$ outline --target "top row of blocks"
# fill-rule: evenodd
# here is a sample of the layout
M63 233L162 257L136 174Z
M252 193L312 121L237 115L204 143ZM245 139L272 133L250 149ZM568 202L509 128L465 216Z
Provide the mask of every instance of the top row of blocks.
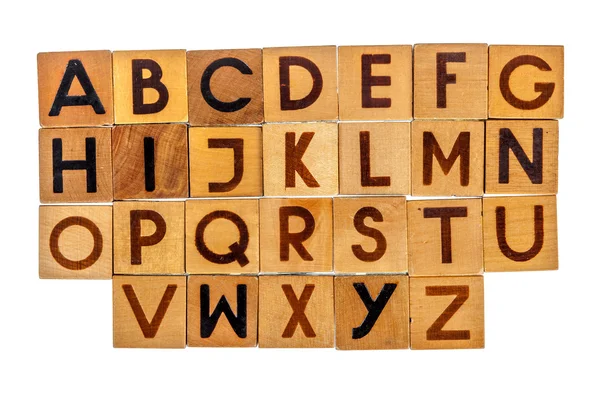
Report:
M170 50L130 51L94 51L43 53L38 54L38 71L40 124L45 127L99 126L117 124L188 122L193 126L260 124L264 122L346 121L379 121L425 119L477 119L496 118L557 119L563 117L564 51L563 46L513 46L477 44L422 44L413 46L407 45L379 46L332 46L200 51Z

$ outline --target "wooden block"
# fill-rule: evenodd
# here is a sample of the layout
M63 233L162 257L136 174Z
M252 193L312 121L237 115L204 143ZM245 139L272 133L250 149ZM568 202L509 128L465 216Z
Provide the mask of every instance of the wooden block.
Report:
M243 124L258 124L263 123L262 49L248 49L244 50L215 50L187 51L187 78L189 102L189 119L190 125L220 125Z
M266 122L290 122L336 120L338 115L336 46L313 47L265 48L263 52L264 113Z
M204 128L196 127L189 128L190 168L190 191L192 197L256 196L262 196L262 128L258 126L247 126L243 127L208 127Z
M334 347L334 292L332 276L316 276L281 275L277 276L259 276L259 347L266 348L321 348Z
M257 343L258 315L258 276L234 276L228 275L222 276L188 276L187 328L188 346L193 347L255 347Z
M484 348L484 303L483 276L466 276L462 277L428 277L410 278L411 349L457 349Z
M486 271L510 271L553 270L558 269L558 252L556 196L520 196L518 197L492 197L483 199L484 254Z
M368 123L339 123L339 170L340 194L410 194L410 123L386 122L372 122Z
M335 271L345 273L402 272L408 272L407 247L406 202L405 197L367 197L347 198L335 197L334 202L334 249Z
M186 344L186 277L182 276L113 276L113 347L118 348L185 348Z
M113 258L112 245L112 206L83 206L40 206L39 211L39 278L75 279L110 279L112 275L112 262Z
M335 276L335 309L336 331L336 348L342 350L400 349L407 349L409 345L409 279L407 275L388 275L368 276Z
M268 124L263 126L263 156L266 161L263 168L265 196L299 196L308 195L312 196L333 195L338 194L338 129L336 123L309 123L305 124Z
M182 124L156 124L152 125L138 125L118 126L113 129L112 143L113 165L114 196L116 200L127 199L184 198L188 197L188 159L187 126Z
M485 192L491 194L556 194L558 189L558 121L544 120L527 121L521 120L489 120L486 124L486 163Z
M564 46L502 46L494 45L489 47L489 118L510 118L555 119L563 117L564 99Z
M338 51L339 107L340 120L412 120L412 45L398 45L396 46L339 46Z
M409 276L419 276L474 275L483 273L482 205L480 199L465 199L412 201L408 202L408 230Z
M414 46L414 119L487 119L488 51L488 46L484 44L419 44Z
M67 128L63 129L40 129L39 136L40 201L44 203L51 202L111 202L113 198L111 141L111 128Z
M113 53L115 123L120 124L188 122L188 107L186 61L186 50L150 50L148 51L117 51Z
M37 58L38 70L39 117L41 126L46 127L80 127L110 125L114 122L113 111L113 89L112 56L110 51L78 51L76 52L63 52L39 53Z
M217 200L194 200L186 202L186 272L192 274L228 273L239 274L259 273L259 215L257 199L229 200L219 199Z
M417 196L482 196L484 189L484 121L413 121L412 126L412 195Z
M300 198L278 199L261 198L260 203L260 270L267 273L276 272L290 273L295 272L332 272L333 227L332 214L332 198Z
M141 274L184 274L185 217L184 202L115 202L113 206L114 220L114 273L134 275Z

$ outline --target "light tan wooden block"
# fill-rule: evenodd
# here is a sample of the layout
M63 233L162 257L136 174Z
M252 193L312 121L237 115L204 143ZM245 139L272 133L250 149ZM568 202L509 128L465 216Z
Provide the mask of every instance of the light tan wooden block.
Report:
M486 161L485 192L491 194L556 194L558 190L558 121L544 120L491 120L486 122Z
M112 245L113 241L112 230L112 206L82 206L40 206L39 211L39 278L75 279L110 279L112 275Z
M38 92L40 125L44 127L75 127L111 125L114 121L113 112L113 89L112 56L110 51L78 51L68 52L39 53L37 58L38 68Z
M127 199L184 198L188 197L188 151L187 126L183 124L154 124L152 125L134 125L118 126L113 129L112 141L114 196L116 200Z
M115 202L113 206L114 228L114 273L135 275L142 274L184 274L184 249L185 243L184 212L184 202L132 202Z
M555 119L563 117L564 101L564 46L517 46L491 45L489 49L489 118L510 118Z
M221 274L226 273L241 274L259 273L259 212L257 199L229 200L217 199L219 200L192 200L186 202L186 272L190 274L208 274L212 273Z
M428 277L410 278L411 349L459 349L484 348L484 281L483 276L466 276L462 277Z
M410 123L404 122L371 122L367 123L339 123L339 170L340 194L410 194Z
M335 283L336 348L342 350L400 349L407 349L409 345L409 279L407 275L388 275L368 276L335 276Z
M209 275L211 276L189 276L188 280L187 323L188 346L193 347L255 347L257 343L258 315L258 277L221 275L222 276Z
M44 203L51 202L110 202L113 198L111 140L111 128L67 128L65 129L40 129L39 136L40 201Z
M185 348L186 344L186 277L182 276L113 276L113 347L118 348Z
M321 46L314 47L264 48L263 55L264 113L266 122L307 121L336 120L338 115L337 78L336 46Z
M267 273L278 272L288 273L295 272L332 272L333 223L332 218L332 198L318 198L274 199L262 198L260 202L260 270Z
M115 124L188 122L188 106L186 60L186 50L149 50L147 51L115 51L113 55Z
M266 348L319 348L334 347L334 289L332 276L314 276L281 275L277 276L259 276L259 347Z
M242 50L213 50L187 51L187 77L190 125L219 125L242 124L255 124L263 122L262 49L246 49Z
M482 196L484 189L484 121L413 121L412 126L412 195L417 196Z
M189 128L189 137L190 191L192 197L258 196L262 196L262 128L258 126L247 126L243 127L195 127Z
M518 197L492 197L483 199L483 213L485 270L489 272L494 271L510 271L553 270L558 269L558 252L556 196L520 196Z
M336 123L308 123L304 124L267 124L263 126L263 156L265 161L263 169L265 196L313 196L334 195L338 193L338 129Z
M410 276L465 275L483 274L482 206L481 199L465 199L408 201L408 230L409 272Z
M340 120L412 120L412 45L399 45L397 46L339 46L338 52L339 108Z
M488 50L488 46L484 44L416 44L414 48L414 119L487 119Z
M336 197L334 201L334 266L336 273L408 272L407 247L406 206L406 199L402 197L364 197L348 198Z

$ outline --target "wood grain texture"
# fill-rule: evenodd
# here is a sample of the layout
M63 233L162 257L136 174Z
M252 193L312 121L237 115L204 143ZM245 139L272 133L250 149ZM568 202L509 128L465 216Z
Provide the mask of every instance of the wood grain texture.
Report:
M461 349L484 348L484 281L483 276L466 276L462 277L410 277L411 349ZM440 322L445 322L442 327Z
M420 120L412 122L412 151L411 155L412 169L412 195L417 196L483 196L484 187L484 121L424 121Z
M189 121L191 126L204 125L258 124L263 122L262 49L244 49L242 50L211 50L187 51L187 75L189 110ZM217 108L210 105L216 100ZM239 99L249 99L238 103Z
M487 119L488 46L484 44L416 44L414 48L414 119ZM455 84L451 81L454 74Z
M152 125L134 125L116 126L113 130L112 143L114 196L116 200L131 199L182 198L188 198L188 151L187 128L185 124L154 124ZM148 190L146 171L146 159L153 159L145 152L146 137L153 141L154 160L153 164L154 178L152 190Z
M334 267L336 273L408 272L407 238L406 213L406 199L402 197L372 197L342 198L338 197L333 200L334 214Z
M128 202L115 202L113 206L114 220L114 274L138 275L151 274L184 274L185 220L184 216L185 210L183 202Z
M502 118L559 119L563 117L564 109L564 46L517 46L493 45L489 48L489 118Z
M112 227L112 206L84 206L40 206L39 211L39 277L43 279L108 279L112 277L113 246Z
M39 147L40 201L44 203L97 202L112 202L113 196L111 134L111 128L59 128L55 129L39 129ZM86 165L70 163L72 161L87 161ZM55 188L57 177L62 183L60 188ZM61 171L55 174L54 169L55 161ZM89 178L86 166L91 166ZM54 152L55 148L60 151L55 157ZM88 147L92 159L88 159ZM70 169L74 167L79 169Z
M110 51L75 51L73 52L61 52L39 53L37 58L38 70L38 93L40 126L45 127L81 127L110 125L114 123L113 108L113 89L112 56ZM63 105L56 115L50 115L54 104L64 79L65 81L66 96L84 96L93 92L88 90L88 94L83 88L79 76L85 81L86 76L102 107L95 110L92 105L74 106ZM66 74L68 67L72 70L75 62L78 70L73 79L69 79L70 73ZM81 74L83 70L85 75Z
M403 195L410 194L410 123L398 122L365 122L361 123L339 123L339 178L340 193L351 195L374 194L384 194Z
M118 348L185 348L186 344L186 277L182 276L113 276L113 347ZM125 292L129 291L129 298Z
M262 128L258 126L247 126L243 127L189 127L189 143L190 189L191 197L261 196L263 192L262 161Z
M205 275L207 276L188 276L187 328L188 346L193 347L253 347L257 346L258 324L258 277L224 275L226 276ZM224 309L218 308L223 297L227 303ZM206 292L209 302L203 302L201 292ZM233 326L228 318L233 318L234 324ZM229 310L232 316L227 318ZM201 328L204 323L205 329Z
M407 275L388 275L368 276L335 276L335 283L336 348L340 350L406 349L409 347L409 279ZM359 294L361 290L366 290L374 304L366 303L361 298ZM371 309L366 308L366 304L370 305Z
M490 197L483 200L484 255L486 272L499 271L517 271L550 270L558 269L557 211L555 196L512 196L510 197Z
M186 202L186 272L190 274L242 274L259 273L259 208L257 199L226 200L222 199L213 200L191 200Z
M259 276L259 347L266 348L325 348L334 346L334 289L332 276L313 276L282 275L278 276ZM286 295L286 291L294 302L293 307Z

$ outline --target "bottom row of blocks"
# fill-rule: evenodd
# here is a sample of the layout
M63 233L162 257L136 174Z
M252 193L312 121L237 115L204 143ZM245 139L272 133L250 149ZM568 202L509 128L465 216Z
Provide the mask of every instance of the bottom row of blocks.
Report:
M113 319L114 347L132 347L183 348L187 345L193 347L253 347L257 345L264 348L313 347L334 347L344 350L357 349L403 349L484 348L484 307L483 276L425 277L410 277L406 275L321 276L311 275L277 275L251 276L229 275L175 276L113 276Z

